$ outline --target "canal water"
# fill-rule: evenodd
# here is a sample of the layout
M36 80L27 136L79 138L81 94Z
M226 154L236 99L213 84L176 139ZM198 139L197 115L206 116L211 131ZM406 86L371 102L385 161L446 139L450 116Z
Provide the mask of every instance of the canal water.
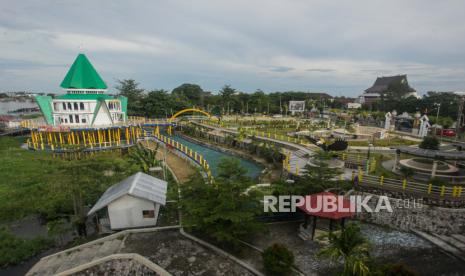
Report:
M218 175L218 165L222 159L227 158L233 158L238 160L243 167L247 169L247 175L253 179L257 179L264 167L257 163L232 155L203 146L192 142L175 135L170 137L171 138L188 147L202 155L207 161L214 177Z

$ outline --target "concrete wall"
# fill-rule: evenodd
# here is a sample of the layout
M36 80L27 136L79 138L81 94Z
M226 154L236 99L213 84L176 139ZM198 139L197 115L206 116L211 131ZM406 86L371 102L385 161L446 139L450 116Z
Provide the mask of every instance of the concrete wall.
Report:
M112 123L112 119L111 121L110 115L107 108L103 105L101 105L95 118L93 125L97 126L102 125L111 125Z
M108 205L108 213L112 230L117 229L140 227L155 226L156 224L159 211L160 207L159 205L147 200L134 197L129 195L126 195L114 201ZM142 212L144 210L155 210L155 218L144 218Z
M358 213L357 218L374 224L383 225L406 231L413 229L440 234L463 234L465 231L465 209L440 207L421 204L421 201L413 201L413 199L398 199L390 198L389 200L393 210L392 214L384 210L378 213ZM375 208L378 197L374 195L368 206Z

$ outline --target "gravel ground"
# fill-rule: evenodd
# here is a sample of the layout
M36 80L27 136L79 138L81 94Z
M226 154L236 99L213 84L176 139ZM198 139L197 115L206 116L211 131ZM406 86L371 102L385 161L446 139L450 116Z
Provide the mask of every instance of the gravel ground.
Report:
M162 267L174 275L252 275L249 271L244 268L233 261L221 256L210 250L184 237L176 230L168 230L149 233L133 234L128 237L125 242L125 247L121 251L125 253L137 253L148 258Z

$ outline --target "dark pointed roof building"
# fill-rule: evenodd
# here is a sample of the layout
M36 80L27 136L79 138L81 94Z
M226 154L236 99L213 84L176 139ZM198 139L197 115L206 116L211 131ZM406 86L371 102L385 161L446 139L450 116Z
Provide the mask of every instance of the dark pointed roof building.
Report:
M373 85L365 90L363 94L359 98L359 102L363 104L371 104L379 100L383 97L387 97L392 94L394 89L401 88L402 92L401 98L407 98L411 96L418 97L417 92L408 84L407 75L398 75L394 76L389 76L377 77Z

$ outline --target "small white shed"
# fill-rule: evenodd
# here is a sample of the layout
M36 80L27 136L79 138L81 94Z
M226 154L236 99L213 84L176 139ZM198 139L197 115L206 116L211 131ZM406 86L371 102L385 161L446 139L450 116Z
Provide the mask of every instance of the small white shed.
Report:
M108 219L111 230L142 227L155 226L157 222L160 206L166 204L167 182L144 173L139 172L110 187L106 191L88 213L89 216L104 208L107 208L107 218L98 218L102 221Z

